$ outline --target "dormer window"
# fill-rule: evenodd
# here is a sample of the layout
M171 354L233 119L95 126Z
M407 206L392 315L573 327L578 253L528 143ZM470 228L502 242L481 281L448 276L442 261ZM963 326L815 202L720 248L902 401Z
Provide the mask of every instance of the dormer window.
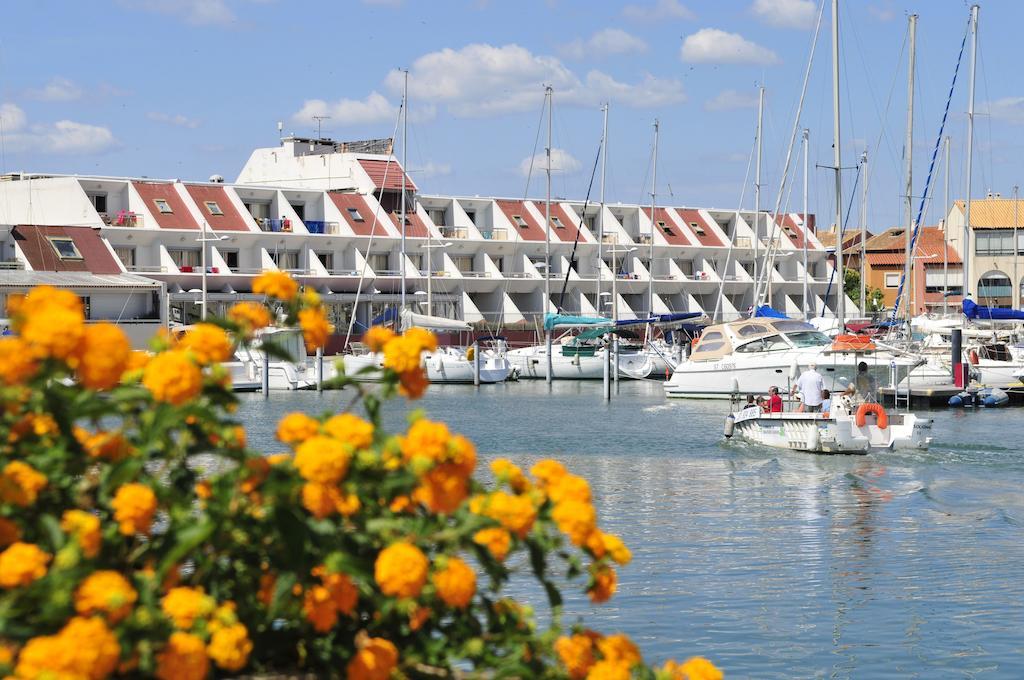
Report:
M80 252L72 239L63 237L50 237L49 240L52 246L61 260L82 260L83 258Z
M205 201L205 205L209 213L214 216L221 216L224 214L218 203L215 201Z
M555 228L560 229L565 229L565 226L557 216L552 216L551 221Z
M512 215L513 219L516 225L520 228L528 228L528 224L524 218L520 215Z
M672 227L668 225L663 221L658 221L657 224L660 229L666 234L673 235Z
M365 220L357 208L349 207L347 211L351 219L356 222L364 222Z
M173 210L169 202L165 199L158 198L153 200L154 204L158 211L162 214L173 214Z
M690 222L690 226L696 234L700 235L704 235L705 231L699 223L695 222Z

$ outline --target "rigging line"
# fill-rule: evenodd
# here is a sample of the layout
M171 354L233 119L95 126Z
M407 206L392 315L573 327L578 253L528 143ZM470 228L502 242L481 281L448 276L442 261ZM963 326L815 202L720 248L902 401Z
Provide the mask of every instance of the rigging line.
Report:
M356 314L368 265L370 251L372 247L379 215L382 206L379 199L374 213L364 259L360 273L355 298L353 302L353 310L346 333L343 349L348 347L356 319ZM397 139L398 130L406 103L403 98L396 120L391 140ZM394 157L394 144L392 144L392 152L386 162L381 185L386 186L387 179ZM358 247L356 246L355 250L358 255ZM402 168L403 174L406 168Z
M566 270L566 272L559 298L558 309L559 313L562 313L564 297L569 280L570 273L580 239L581 230L583 225L582 218L578 227L569 260L569 266ZM587 191L582 212L583 217L586 215L595 178L601 156L602 150L601 146L599 146L595 159L590 180ZM596 305L600 305L600 300L595 300Z
M723 272L728 276L729 268L732 262L733 251L735 246L735 240L739 225L740 219L740 215L745 197L751 170L756 150L756 134L754 143L752 143L744 178L741 184L741 190L737 207L734 213L733 226L732 233L729 237L729 244L727 249L725 265ZM712 321L718 321L724 294L725 278L719 277L723 279L719 283L719 291L716 300L716 304Z
M854 183L851 189L846 214L843 218L842 225L837 234L838 243L841 243L852 212L852 205L857 193L857 189L861 175L862 166L858 164ZM826 293L822 301L823 305L822 312L820 316L824 317L828 299L831 294L832 285L835 279L836 269L837 268L833 267ZM845 295L845 275L843 281L843 295Z
M909 269L913 271L913 259L920 230L920 225L926 199L928 195L935 166L947 122L949 111L966 42L970 29L970 19L962 41L962 42L947 99L938 134L934 145L924 189L922 194L912 232L909 256L911 260ZM906 275L906 269L900 280L890 320L892 323L896 320L905 283Z
M524 201L528 199L531 181L537 155L537 150L543 126L543 122L544 114L547 108L547 98L545 97L541 108L533 152L531 153L530 160L523 197Z

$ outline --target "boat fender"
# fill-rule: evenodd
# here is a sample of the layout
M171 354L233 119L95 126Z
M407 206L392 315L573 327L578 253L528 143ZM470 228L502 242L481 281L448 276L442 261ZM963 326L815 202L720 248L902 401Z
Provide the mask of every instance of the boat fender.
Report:
M820 432L818 427L813 423L808 433L806 444L807 444L807 449L811 451L816 451L820 449Z
M476 351L474 346L470 346L466 351L466 357L467 361L472 362L475 356L475 351Z
M979 356L976 350L972 349L969 353L969 360L972 365L978 365L980 360L979 361Z
M726 438L730 438L733 436L735 424L735 418L733 414L727 416L725 422L724 431L724 435Z
M789 370L789 378L791 382L795 382L800 375L800 371L798 363L795 358L791 363Z
M868 413L875 413L877 420L877 427L882 430L888 428L888 417L882 405L875 403L863 403L858 407L855 418L856 425L859 427L864 427L866 423L866 417Z
M738 378L734 376L732 379L732 394L740 394L740 386Z
M948 405L952 407L961 407L965 404L962 396L958 394L953 396L948 399Z

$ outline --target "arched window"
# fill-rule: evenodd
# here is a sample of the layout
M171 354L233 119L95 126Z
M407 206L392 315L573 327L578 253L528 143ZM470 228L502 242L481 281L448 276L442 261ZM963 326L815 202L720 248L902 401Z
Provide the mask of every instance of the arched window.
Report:
M984 274L978 281L978 298L980 304L995 307L1012 307L1012 282L1006 274L998 270L993 270Z

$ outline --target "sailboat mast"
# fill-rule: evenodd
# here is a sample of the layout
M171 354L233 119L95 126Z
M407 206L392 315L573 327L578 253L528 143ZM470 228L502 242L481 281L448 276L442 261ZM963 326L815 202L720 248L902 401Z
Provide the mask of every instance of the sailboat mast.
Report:
M837 236L836 243L836 260L835 269L838 277L836 314L839 331L843 332L845 325L845 282L843 262L842 203L841 154L840 119L841 115L840 106L839 29L839 0L832 0L832 43L834 128L833 133L835 192L835 220Z
M944 175L944 199L943 208L944 212L942 221L943 235L943 315L945 316L948 312L948 252L949 248L948 241L948 215L950 210L949 197L950 141L950 136L945 136L944 141L945 162Z
M1011 294L1012 307L1017 310L1020 306L1020 299L1019 294L1020 288L1018 268L1018 219L1019 221L1018 206L1019 189L1018 185L1014 185L1013 189L1014 211L1013 246L1013 291Z
M545 95L547 100L548 122L546 152L546 176L545 231L545 265L544 269L545 283L545 296L542 315L546 317L550 304L551 259L550 248L551 205L552 149L552 110L553 90L552 86L545 86ZM546 330L546 381L550 385L553 379L552 338L550 330Z
M968 126L967 139L967 152L965 214L962 255L963 265L962 297L965 298L971 295L972 286L970 277L971 199L973 155L974 112L975 96L975 81L977 57L977 41L979 5L975 4L971 8L971 29L972 45L971 68L969 84L969 97L967 117Z
M408 70L404 70L404 77L402 107L403 122L402 143L402 187L400 199L401 245L400 270L401 281L400 304L402 311L406 306L406 205L407 129L408 87Z
M607 151L608 117L609 104L605 103L602 108L603 112L603 125L601 149L602 164L601 171L600 207L598 218L598 235L597 280L597 295L595 299L599 315L604 314L601 298L603 259L604 228L605 192L606 181Z
M649 246L648 269L649 288L648 293L648 317L653 319L654 311L654 246L656 223L656 191L658 156L659 120L655 118L654 127L653 162L651 202L651 230ZM651 324L648 323L645 328L645 339L650 341L652 332Z
M808 162L809 130L805 128L802 133L803 159L803 216L802 220L803 236L803 285L802 302L804 321L809 320L808 296L809 292L808 251L808 238L809 234L808 215Z
M861 222L860 247L860 306L861 314L866 316L866 241L867 233L866 229L868 204L868 155L866 149L861 156L861 164L862 198L860 222Z
M765 89L762 85L759 90L757 126L756 168L754 189L755 197L753 255L753 277L755 284L755 291L753 303L755 313L758 302L758 292L760 288L759 271L760 220L761 216L760 205L762 158L762 135L763 109Z
M913 255L911 249L913 225L912 184L914 91L914 86L916 59L916 31L918 15L912 14L908 16L909 26L909 40L906 137L904 150L905 170L905 249L904 282L906 289L904 296L904 318L909 321L912 315L911 295L913 271Z

